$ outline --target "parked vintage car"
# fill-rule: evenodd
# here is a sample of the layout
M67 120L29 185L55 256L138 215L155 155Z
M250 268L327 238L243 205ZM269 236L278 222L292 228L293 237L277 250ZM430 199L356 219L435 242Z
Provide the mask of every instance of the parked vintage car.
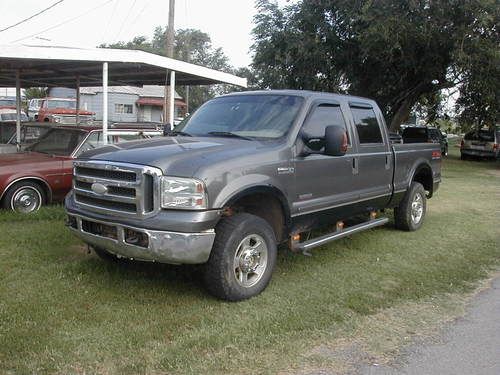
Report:
M21 126L21 137L20 149L23 150L37 141L52 128L44 124L28 123L23 123ZM0 125L1 130L0 133L0 154L13 153L18 151L17 145L16 126L14 122Z
M438 143L441 147L441 151L442 155L447 156L448 154L448 141L446 135L440 131L441 130L435 127L415 126L408 126L404 128L402 133L403 143Z
M38 112L38 116L37 121L42 122L53 122L61 124L75 124L77 112L76 104L76 100L71 98L44 98ZM95 113L80 109L78 110L79 116L79 120L81 124L91 124L94 118Z
M17 114L16 109L8 108L0 108L0 123L16 123L17 119ZM21 111L20 116L21 122L27 122L28 118L25 113Z
M38 114L39 110L42 105L44 99L38 98L34 98L29 101L28 106L28 117L30 121L38 121Z
M16 98L14 97L0 97L0 109L16 109Z
M500 159L500 128L496 129L486 129L474 130L467 133L465 135L461 142L460 149L462 160L469 158L485 158Z
M0 203L2 207L23 213L28 213L38 210L41 205L52 202L60 202L71 188L72 180L73 160L83 152L103 146L102 129L95 127L70 127L56 126L50 130L34 144L30 146L23 153L5 154L0 156ZM113 149L113 144L126 141L148 138L162 134L158 131L127 129L118 130L110 129L108 135L108 149Z

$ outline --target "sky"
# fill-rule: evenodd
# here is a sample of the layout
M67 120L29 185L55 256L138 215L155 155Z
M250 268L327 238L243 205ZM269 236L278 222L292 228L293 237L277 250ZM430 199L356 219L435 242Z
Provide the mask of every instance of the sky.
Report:
M111 43L119 41L127 41L138 35L151 37L156 26L168 24L168 0L64 0L53 8L25 23L0 33L0 44L25 44L94 47L102 43ZM211 36L214 47L221 47L229 58L232 65L236 67L248 66L251 61L249 49L252 43L251 33L253 17L256 12L253 0L176 0L175 19L175 28L194 28L202 30ZM59 0L0 0L1 29L20 21L57 2ZM287 0L279 0L278 3L286 4Z

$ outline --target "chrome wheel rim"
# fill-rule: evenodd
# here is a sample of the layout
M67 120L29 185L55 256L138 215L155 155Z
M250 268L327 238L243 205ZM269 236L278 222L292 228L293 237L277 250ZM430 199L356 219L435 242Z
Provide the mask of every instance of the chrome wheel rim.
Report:
M243 287L248 288L257 284L261 279L266 271L268 260L268 249L264 239L260 235L252 234L245 237L239 244L234 257L233 266L233 273L238 284Z
M418 224L422 218L424 209L423 200L422 194L420 192L416 193L412 201L411 206L411 217L412 221L414 224Z
M39 192L35 188L29 187L23 187L14 192L11 201L11 206L12 210L22 213L28 213L36 211L40 208L41 204L42 198Z

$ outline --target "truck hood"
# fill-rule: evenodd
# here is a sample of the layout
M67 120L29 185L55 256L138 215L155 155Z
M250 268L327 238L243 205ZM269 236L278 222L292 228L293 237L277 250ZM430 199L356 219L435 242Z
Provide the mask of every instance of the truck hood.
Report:
M271 141L252 141L234 138L206 137L178 137L163 137L150 140L127 142L104 147L84 153L79 159L101 160L152 166L160 169L166 174L178 176L191 177L195 175L196 171L205 165L213 165L238 158L251 156L276 143Z

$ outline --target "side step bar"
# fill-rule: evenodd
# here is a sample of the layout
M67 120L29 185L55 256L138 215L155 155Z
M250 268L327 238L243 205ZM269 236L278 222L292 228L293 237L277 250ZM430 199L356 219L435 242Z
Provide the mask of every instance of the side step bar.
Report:
M372 219L366 222L362 223L324 235L320 237L314 238L306 241L293 244L293 250L298 252L301 251L307 253L311 249L322 245L327 243L350 235L359 232L386 224L389 220L388 218L382 217L384 218Z

